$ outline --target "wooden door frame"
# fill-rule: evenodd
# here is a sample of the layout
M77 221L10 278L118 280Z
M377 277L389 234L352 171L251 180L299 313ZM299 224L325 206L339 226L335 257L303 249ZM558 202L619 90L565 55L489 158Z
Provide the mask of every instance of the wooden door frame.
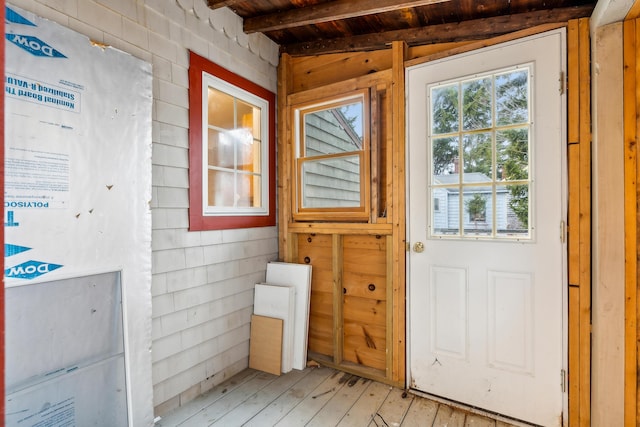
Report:
M567 82L568 96L568 172L569 194L568 219L568 265L569 287L569 352L567 387L569 405L569 425L582 426L589 426L591 422L591 293L591 85L590 76L591 70L590 51L589 18L583 19L569 21L567 30L568 74Z
M569 197L568 220L569 326L567 393L570 425L590 426L591 348L591 111L591 84L589 18L560 23L543 25L486 40L435 45L408 47L403 41L393 42L392 50L335 54L318 57L293 58L286 54L282 54L278 72L278 156L279 240L280 259L291 261L295 248L295 225L292 221L288 193L292 187L289 171L291 166L290 151L292 125L287 114L287 95L333 82L328 76L343 75L347 72L366 74L373 70L391 69L393 85L393 141L405 141L404 108L404 74L406 67L546 31L561 27L567 27L567 97L568 189ZM404 317L406 244L405 233L405 144L398 144L394 149L392 193L403 197L395 201L392 216L393 250L391 254L394 303L398 305L391 322L394 336L394 356L392 362L395 382L404 381L406 365L405 321Z
M638 207L640 188L640 170L638 163L638 138L640 134L640 123L638 116L640 109L640 18L640 2L636 2L623 24L623 63L624 155L624 215L625 287L625 328L624 417L625 425L636 425L638 420L638 384L637 377L640 364L638 345L640 337L638 308L640 307L638 287L640 272L638 262L640 239L640 211Z

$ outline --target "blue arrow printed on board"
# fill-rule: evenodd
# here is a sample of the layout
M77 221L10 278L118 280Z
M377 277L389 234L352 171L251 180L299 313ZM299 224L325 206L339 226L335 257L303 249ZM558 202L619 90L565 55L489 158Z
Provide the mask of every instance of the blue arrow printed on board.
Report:
M9 23L13 23L32 26L36 26L36 25L8 7L5 7L5 22Z
M32 248L9 244L5 244L4 246L5 252L5 257L9 257L29 250Z

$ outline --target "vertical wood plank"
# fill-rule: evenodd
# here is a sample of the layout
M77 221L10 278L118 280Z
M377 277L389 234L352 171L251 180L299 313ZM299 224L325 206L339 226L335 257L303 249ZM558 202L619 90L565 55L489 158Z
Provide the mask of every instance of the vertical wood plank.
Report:
M594 74L594 97L597 101L594 118L594 128L597 132L594 139L594 230L598 230L593 236L593 297L593 337L592 382L592 425L624 425L624 366L625 362L624 347L625 274L624 203L624 172L623 83L623 24L618 22L596 28L594 40L594 63L599 71Z
M623 52L624 70L623 74L624 112L624 186L625 274L625 410L625 425L632 425L636 423L637 405L637 350L636 346L637 334L637 219L638 212L637 205L637 116L638 112L637 73L637 29L635 20L628 20L623 23Z
M386 337L387 349L385 375L388 380L393 380L393 363L395 355L393 343L393 335L394 307L393 270L393 246L394 236L386 236L386 266L387 268L386 279Z
M343 288L342 278L343 264L343 251L342 236L334 233L333 238L333 279L334 283L333 298L333 309L334 317L333 338L334 346L333 359L334 363L339 364L343 362L344 342L344 333Z
M568 263L569 297L569 341L568 352L569 362L568 366L569 380L569 403L568 414L569 422L580 426L580 352L580 236L580 170L580 96L579 25L578 20L573 20L568 23L567 33L568 69L568 80L567 84L568 94L568 176L569 192L568 215Z
M393 164L394 172L392 176L393 186L391 197L393 206L393 258L392 262L393 298L393 317L392 321L393 335L392 349L394 356L392 371L392 380L399 382L405 382L405 297L406 293L405 276L406 253L405 249L406 235L406 217L405 213L406 199L405 183L406 179L405 172L405 73L404 63L407 53L407 44L401 41L392 42L392 79L394 83L392 87L392 104L393 120L392 124L393 140Z
M292 191L291 184L291 168L290 163L292 154L290 125L289 120L290 116L287 105L288 93L292 80L291 59L289 55L285 53L280 56L280 61L278 67L277 96L278 117L277 142L277 170L278 216L279 259L290 262L294 259L291 248L287 245L293 236L288 236L288 226L291 216Z
M333 323L334 319L333 306L333 292L334 288L333 275L333 255L332 251L333 241L331 235L323 234L298 234L297 239L297 257L294 262L312 265L312 277L310 307L309 317L308 348L310 352L333 357Z
M380 124L381 126L380 114L379 95L376 87L372 87L370 93L370 114L371 118L370 141L370 190L371 194L370 213L370 220L373 224L378 222L380 205L380 161Z
M640 343L640 330L638 326L640 323L640 293L637 288L640 286L640 271L638 263L638 258L640 255L640 235L639 231L640 223L640 168L638 164L638 139L640 136L640 120L637 119L640 112L640 78L640 60L637 59L640 55L640 20L636 19L635 22L635 91L636 95L635 106L635 110L636 114L635 119L636 128L635 133L635 177L636 181L635 204L636 208L635 225L635 271L631 273L635 279L635 292L636 328L635 342L632 344L636 354L636 371L634 380L637 382L637 376L640 369L640 353L638 350L638 343ZM636 382L635 399L635 424L640 423L640 405L637 400L640 395L640 384ZM635 6L639 6L640 2L636 1Z
M384 194L385 194L384 204L386 223L393 223L393 178L393 152L394 141L393 128L393 117L394 112L392 106L393 92L391 88L392 84L391 81L387 86L387 90L385 91L384 118L384 160L385 170L384 174L385 178L383 182L385 186Z
M584 284L580 289L580 314L580 369L579 373L580 389L580 426L591 426L591 277L591 147L592 143L591 126L591 76L590 37L589 18L579 19L579 83L580 99L579 103L580 139L580 196L580 221L579 225L580 257L580 284Z
M590 99L591 95L589 21L587 19L569 21L567 31L568 61L568 153L569 201L568 213L569 233L568 247L569 303L569 425L590 426L591 346L591 129Z

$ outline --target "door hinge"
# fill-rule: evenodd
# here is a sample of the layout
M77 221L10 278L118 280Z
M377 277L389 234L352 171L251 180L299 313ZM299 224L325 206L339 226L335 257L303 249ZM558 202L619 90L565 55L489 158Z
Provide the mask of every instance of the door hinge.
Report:
M566 224L564 220L561 220L560 225L560 239L562 244L564 244L566 241L567 229Z
M566 391L566 371L567 370L563 369L561 371L561 387L562 393L565 393Z
M560 74L559 83L560 83L559 87L559 91L560 95L563 95L565 93L566 85L566 80L564 71L561 71Z

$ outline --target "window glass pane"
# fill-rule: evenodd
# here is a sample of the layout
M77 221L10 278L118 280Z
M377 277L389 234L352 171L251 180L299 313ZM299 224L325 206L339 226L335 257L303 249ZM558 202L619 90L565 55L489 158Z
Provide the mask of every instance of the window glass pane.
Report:
M214 207L234 207L235 192L234 187L234 173L230 172L213 170L208 170L208 205Z
M492 178L492 142L491 133L479 133L477 134L468 134L463 136L463 147L464 183L477 182L489 182Z
M321 110L304 114L304 157L310 157L320 155L358 151L363 148L363 103L359 102L338 107Z
M493 237L530 238L530 201L528 196L531 182L529 155L530 121L529 117L531 108L529 99L530 65L514 68L478 78L477 76L451 84L430 87L431 98L431 161L432 171L429 184L431 189L431 236L442 237L448 235L473 238ZM461 125L457 126L458 114Z
M247 128L249 131L253 126L253 107L249 104L239 100L236 100L236 104L237 112L236 117L237 121L235 125L236 128Z
M496 132L496 146L497 152L496 156L499 164L499 176L496 177L498 181L507 180L505 181L524 180L529 179L529 141L528 128L521 128L517 129L509 129Z
M492 98L491 94L492 80L490 76L485 78L468 81L462 84L463 92L463 130L471 130L486 129L492 127Z
M302 166L302 195L304 208L352 207L360 207L361 203L360 196L360 155L351 155L337 158L303 161Z
M498 221L497 232L498 236L513 237L529 237L529 213L530 209L529 202L529 185L506 185L497 187L497 201L496 206Z
M208 90L208 124L222 129L235 129L235 124L234 115L235 111L234 104L234 97L216 89L209 87Z
M238 169L243 171L257 173L261 173L261 141L250 139L250 137L241 142L237 147L238 153Z
M434 201L438 200L437 204L434 202L431 207L431 213L432 235L437 235L441 236L450 235L459 235L460 231L459 226L459 211L459 192L458 187L442 187L432 189L432 197Z
M459 137L435 138L432 143L432 150L431 155L433 172L433 176L450 175L456 174L449 178L454 180L454 182L458 182L459 142ZM452 183L449 179L448 183ZM440 183L445 183L444 181Z
M497 126L526 123L529 121L528 82L528 70L524 69L496 75L495 81L496 87L496 122Z
M464 197L463 203L464 211L464 215L463 219L464 225L464 234L470 236L486 236L492 234L492 222L493 217L492 206L492 189L490 185L485 187L465 187L463 191Z
M260 187L260 177L252 174L237 174L237 207L260 207L260 200L256 195Z
M211 166L230 168L234 168L234 145L231 137L230 136L213 129L208 129L208 159L207 164Z
M459 90L457 82L456 84L444 86L439 86L431 89L431 103L432 133L437 135L446 133L457 132L459 128Z
M250 125L251 123L251 132L254 138L258 140L262 140L261 127L262 121L260 108L256 107L253 107L252 119Z

